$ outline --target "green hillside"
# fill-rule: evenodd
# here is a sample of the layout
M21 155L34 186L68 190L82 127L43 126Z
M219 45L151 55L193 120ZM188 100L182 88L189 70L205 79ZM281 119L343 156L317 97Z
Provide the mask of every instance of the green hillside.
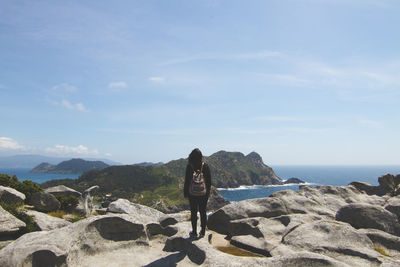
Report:
M91 186L96 185L100 186L99 193L104 194L112 193L115 197L133 198L136 202L149 205L153 202L161 200L168 205L172 204L176 205L184 201L182 191L187 159L180 159L171 161L165 164L154 166L135 166L129 165L108 167L101 170L95 169L84 173L76 180L54 180L45 183L41 186L46 187L64 184L82 192L82 191ZM204 159L210 166L212 177L212 184L217 187L236 187L242 185L248 185L259 184L263 185L274 184L282 184L281 178L277 177L273 170L263 163L262 159L257 153L253 152L246 156L238 152L231 152L219 151Z

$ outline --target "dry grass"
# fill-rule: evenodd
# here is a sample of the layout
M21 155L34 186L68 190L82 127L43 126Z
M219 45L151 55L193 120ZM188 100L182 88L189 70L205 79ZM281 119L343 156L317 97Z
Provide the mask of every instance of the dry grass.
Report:
M388 257L393 257L387 253L384 248L379 245L375 244L374 245L374 249L381 254Z
M84 219L84 217L79 214L75 213L69 214L71 213L66 213L65 211L59 210L58 211L50 212L46 214L57 218L59 218L64 219L73 223L74 222Z
M47 213L47 215L54 217L63 219L63 217L67 214L64 211L60 210L56 211Z

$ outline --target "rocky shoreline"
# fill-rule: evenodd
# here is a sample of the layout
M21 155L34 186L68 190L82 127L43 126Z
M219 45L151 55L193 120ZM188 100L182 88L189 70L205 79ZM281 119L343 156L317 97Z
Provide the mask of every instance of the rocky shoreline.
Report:
M196 266L200 265L207 266L400 266L400 197L397 192L400 176L386 175L379 178L379 186L372 186L366 183L354 182L346 186L315 186L302 185L298 191L288 190L277 192L266 198L252 199L228 204L209 215L207 236L200 239L189 239L190 224L188 211L166 214L151 208L120 199L111 203L105 215L93 215L80 221L63 225L56 223L52 230L45 227L40 231L25 234L14 241L4 243L0 253L0 266ZM4 232L5 220L12 215L2 210L0 216Z

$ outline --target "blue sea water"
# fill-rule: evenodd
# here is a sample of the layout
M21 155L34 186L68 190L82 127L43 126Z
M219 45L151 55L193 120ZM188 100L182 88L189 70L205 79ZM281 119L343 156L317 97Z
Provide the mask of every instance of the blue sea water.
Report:
M58 174L36 173L29 173L30 169L20 168L0 168L0 174L7 174L11 176L16 175L19 181L30 180L39 184L50 180L58 179L62 179L69 178L74 179L78 178L81 174Z
M284 180L293 177L299 178L311 185L332 185L337 186L346 185L354 181L360 181L369 183L373 185L378 185L378 177L387 173L396 174L400 174L400 166L271 166L277 175ZM288 189L296 190L300 189L298 185L270 186L259 186L242 186L238 188L230 189L219 189L222 196L229 201L238 201L248 199L266 197L275 192Z
M378 177L387 173L396 174L400 174L400 166L271 166L277 175L284 180L293 177L299 178L311 185L336 185L334 186L346 185L353 181L360 181L369 183L373 185L378 185ZM219 189L223 197L229 201L237 201L254 198L266 197L274 192L289 189L298 190L299 185L269 186L262 186L257 185L253 186L242 186L238 188L228 189ZM78 178L81 174L57 174L29 173L30 169L20 169L0 168L0 174L16 175L20 181L27 180L31 180L37 183L42 183L49 180L70 178L74 179Z

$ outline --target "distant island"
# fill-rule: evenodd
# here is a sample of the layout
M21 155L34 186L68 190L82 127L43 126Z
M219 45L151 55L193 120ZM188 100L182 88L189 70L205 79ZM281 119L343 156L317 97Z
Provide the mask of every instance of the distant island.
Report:
M50 164L45 162L40 164L33 168L30 172L33 173L44 173L67 174L79 174L95 169L100 170L111 166L101 161L89 161L81 159L76 158L76 159L67 160L55 165Z
M38 165L42 163L48 163L56 165L64 161L70 160L72 158L47 156L35 154L25 154L21 155L0 156L0 168L22 168L31 169ZM122 163L103 158L81 158L88 161L101 161L109 165L122 165Z

